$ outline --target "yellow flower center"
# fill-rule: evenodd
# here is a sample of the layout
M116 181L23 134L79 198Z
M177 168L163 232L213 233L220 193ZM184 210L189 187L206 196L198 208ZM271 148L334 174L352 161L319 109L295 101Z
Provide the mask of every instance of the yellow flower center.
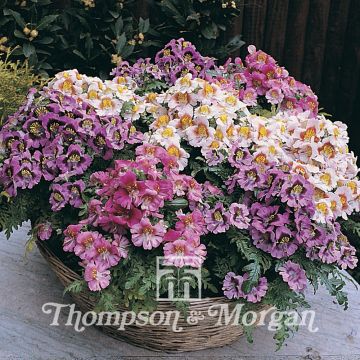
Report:
M108 109L112 108L112 100L109 98L105 98L101 100L100 108L103 109Z
M180 125L182 129L185 129L190 126L193 125L192 117L189 115L186 114L182 116L180 120Z
M228 96L225 98L225 102L230 105L234 106L236 103L236 97L232 95L229 95L231 96Z
M322 202L321 202L317 204L316 203L316 207L318 211L325 215L328 214L328 207L326 203Z
M165 138L168 138L173 136L174 134L173 130L171 128L167 128L162 132L162 136Z
M324 174L320 176L320 180L325 184L328 186L331 184L331 175L327 173L324 173Z
M243 126L239 128L238 133L242 136L246 138L248 138L250 134L250 128L245 126Z
M208 115L210 112L210 110L208 106L207 105L203 105L199 107L199 112L203 115Z
M92 279L95 280L97 279L97 271L94 267L94 269L92 269L91 274Z
M170 117L168 115L164 114L165 115L160 115L157 119L155 125L158 127L166 126L169 122L170 121Z
M200 123L197 127L196 132L196 134L202 137L208 137L209 135L208 130L206 126L207 125L201 124Z
M258 154L255 158L255 162L257 162L259 164L265 164L267 161L266 155L261 153L262 154Z
M98 95L96 90L90 90L88 93L88 99L93 100L98 98Z
M180 82L182 86L189 87L191 86L191 81L188 77L185 77L181 78Z
M222 221L223 219L222 215L220 211L215 211L214 214L214 219L217 221Z
M174 156L178 158L180 158L180 152L179 148L174 145L171 145L167 150L167 151L170 156Z

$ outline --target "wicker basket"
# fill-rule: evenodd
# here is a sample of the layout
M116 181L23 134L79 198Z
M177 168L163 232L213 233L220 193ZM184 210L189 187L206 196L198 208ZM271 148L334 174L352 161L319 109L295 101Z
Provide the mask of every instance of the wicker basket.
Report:
M205 317L196 324L189 324L182 316L178 322L178 327L183 327L183 331L179 332L173 332L171 326L163 325L154 326L148 324L144 326L135 325L128 325L124 331L119 331L117 326L106 325L97 327L114 338L124 340L132 344L155 351L182 352L198 350L223 346L231 343L237 340L243 333L243 328L238 325L233 325L232 322L228 325L217 325L218 317L212 317L208 315L208 310L210 306L218 304L229 304L229 312L233 310L235 304L223 297L214 297L190 303L189 312L194 311L201 312ZM36 242L41 253L61 282L66 287L74 281L80 279L79 275L65 265L49 248L45 242ZM90 292L82 292L78 294L70 294L74 301L83 312L92 311L95 305L95 301ZM160 301L156 311L171 311L175 310L173 303L169 301ZM121 307L117 310L121 312L129 310Z

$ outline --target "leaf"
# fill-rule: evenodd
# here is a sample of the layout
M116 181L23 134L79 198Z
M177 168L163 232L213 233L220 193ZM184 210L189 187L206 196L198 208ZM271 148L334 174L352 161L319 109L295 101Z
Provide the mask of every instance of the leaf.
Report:
M118 36L119 36L119 35L123 28L124 24L122 17L119 17L116 22L115 25L115 35Z
M145 20L140 17L139 22L139 33L146 33L149 29L150 26L149 19L147 19Z
M132 54L134 49L134 46L130 45L132 46L126 46L120 54L121 56L125 58Z
M37 43L38 43L46 45L51 43L55 40L53 38L49 37L42 37L44 38L39 38L34 41Z
M32 44L28 43L24 43L22 49L23 49L23 53L25 56L25 57L29 58L30 56L36 52L35 48Z
M86 289L86 281L82 279L80 280L76 280L69 284L64 290L63 294L65 295L65 294L70 292L71 293L77 294Z
M48 15L43 17L40 23L37 27L38 30L40 30L44 29L58 18L59 15Z
M21 17L20 13L17 12L11 9L7 9L7 8L3 10L4 15L9 15L13 16L13 17L18 25L22 28L23 28L27 25L26 24L25 20Z
M213 22L211 22L211 23L202 29L201 30L202 35L207 39L216 39L219 35L219 30L217 25Z
M117 41L116 46L116 51L119 55L120 54L124 47L126 43L126 34L124 33L123 32Z
M74 48L73 53L78 56L82 59L86 61L86 59L84 55L79 51L75 49Z
M20 31L16 29L14 31L14 36L18 38L25 39L27 40L27 37Z

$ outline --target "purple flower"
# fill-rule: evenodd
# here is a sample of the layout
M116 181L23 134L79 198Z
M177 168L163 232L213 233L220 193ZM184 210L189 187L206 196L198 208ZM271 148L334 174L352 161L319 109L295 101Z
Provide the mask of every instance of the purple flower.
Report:
M242 289L243 284L250 278L247 272L243 276L237 275L233 272L229 272L225 277L223 284L222 290L224 291L224 296L230 299L236 299L243 298L250 302L255 303L260 301L265 295L268 288L267 281L266 277L261 277L258 284L251 289L247 294Z
M13 172L14 185L19 188L25 189L26 188L30 189L40 182L41 176L41 172L38 163L23 159L23 162L19 157L15 156L12 160L13 165L14 164L13 168L14 174Z
M244 295L245 299L250 302L255 303L259 302L265 295L268 289L268 283L266 278L265 277L261 277L258 284L252 288L249 292ZM249 276L246 272L243 277L243 278L245 282L248 278Z
M260 172L257 166L246 166L248 167L243 166L245 167L240 168L238 172L234 177L235 177L238 185L245 190L254 190L257 186L258 188L260 177Z
M78 145L70 145L66 154L59 157L57 161L57 164L60 170L64 173L71 172L75 175L80 175L84 173L86 169L90 166L91 162L91 158L89 155L85 154L83 149Z
M32 141L32 147L37 148L44 144L43 143L47 141L46 136L45 137L46 132L42 125L41 121L38 119L34 118L30 118L24 123L23 128L26 132L26 137L31 139Z
M275 168L272 168L262 174L260 187L265 190L260 190L257 196L259 199L263 199L267 200L273 197L278 196L281 190L286 174L282 171Z
M241 169L244 165L247 166L251 165L252 160L252 156L247 148L243 148L238 146L234 144L231 149L228 159L229 163L234 167Z
M85 184L83 180L79 180L73 183L68 183L67 186L69 194L69 204L76 208L79 208L83 203L81 195L85 188Z
M279 205L267 206L258 202L252 205L251 208L252 221L251 226L259 231L263 233L268 232L272 232L277 227L283 226L289 223L289 214L290 213L286 212L282 214L278 212L280 208Z
M290 256L295 253L298 248L297 242L293 232L289 229L283 226L276 228L275 232L271 233L271 238L274 244L270 251L271 256L275 258L281 258Z
M249 211L246 205L242 204L234 203L232 203L229 208L229 220L230 224L240 229L247 229L249 226L250 220L249 215Z
M310 183L303 177L299 175L293 175L285 181L281 189L280 195L281 201L287 203L291 207L305 207L312 204L313 189Z
M280 274L285 282L287 282L290 288L295 291L303 291L306 287L307 283L305 271L298 264L293 262L289 260L284 265L278 269Z
M205 213L205 222L207 226L208 231L209 231L215 234L220 233L226 232L229 228L230 227L229 218L229 212L225 211L224 207L222 203L218 202L213 209L209 210Z
M54 184L51 186L52 192L50 199L51 209L54 211L58 211L62 209L68 203L69 199L69 192L66 185Z
M240 275L236 276L234 272L229 272L225 277L223 284L222 290L224 291L224 295L229 299L233 299L233 298L237 299L245 294L241 291L241 287L243 282L243 277L239 276Z

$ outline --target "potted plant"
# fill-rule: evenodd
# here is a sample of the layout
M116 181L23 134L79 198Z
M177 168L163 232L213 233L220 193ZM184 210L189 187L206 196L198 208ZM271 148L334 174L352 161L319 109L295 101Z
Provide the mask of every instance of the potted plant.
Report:
M250 46L244 63L238 58L219 67L212 58L204 57L187 40L173 40L151 60L142 58L133 65L123 61L113 72L111 80L104 81L71 70L60 73L40 91L30 91L26 102L1 128L2 155L0 177L4 195L10 200L2 209L2 226L9 229L27 218L32 220L32 241L37 241L41 251L82 309L137 311L174 308L173 291L191 298L200 285L193 279L188 280L187 291L181 281L169 288L170 278L156 276L157 261L183 276L188 269L198 269L201 274L201 299L193 302L179 301L175 305L188 313L202 315L215 303L245 304L244 309L257 309L270 305L285 311L308 305L303 292L307 286L325 285L338 302L346 306L346 294L342 291L345 276L341 270L357 266L355 251L340 228L348 215L359 210L359 184L355 157L347 148L348 137L345 124L331 121L318 112L317 97L309 87L297 81L269 55ZM240 326L220 325L208 315L195 326L182 318L185 330L174 337L163 337L174 329L152 325L131 325L122 333L109 326L103 328L110 333L149 348L183 351L223 345L232 341L244 331ZM280 345L285 340L292 326L285 324L274 336ZM162 296L169 297L167 302L158 301Z

